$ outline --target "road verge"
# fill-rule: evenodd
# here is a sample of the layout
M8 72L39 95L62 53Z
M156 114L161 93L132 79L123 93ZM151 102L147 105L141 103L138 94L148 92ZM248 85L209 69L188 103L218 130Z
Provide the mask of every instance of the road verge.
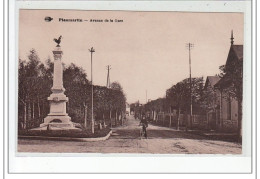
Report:
M112 130L110 130L107 135L103 137L88 138L84 138L68 137L59 137L43 136L26 136L20 135L19 134L18 139L27 139L44 140L49 140L66 141L75 141L88 142L103 141L108 139L112 133Z

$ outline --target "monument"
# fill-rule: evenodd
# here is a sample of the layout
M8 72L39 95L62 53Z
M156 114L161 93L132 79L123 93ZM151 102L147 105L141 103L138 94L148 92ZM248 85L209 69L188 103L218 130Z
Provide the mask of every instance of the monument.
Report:
M54 65L53 82L53 86L51 89L52 93L48 98L48 100L50 104L50 112L47 117L44 118L44 123L40 124L40 128L46 127L46 129L64 129L75 128L73 122L71 122L71 119L66 112L66 104L68 101L68 97L64 94L65 90L63 86L63 68L61 60L62 59L62 55L63 53L59 44L60 44L62 36L61 35L58 39L54 39L54 40L57 44L57 45L53 51L54 59Z

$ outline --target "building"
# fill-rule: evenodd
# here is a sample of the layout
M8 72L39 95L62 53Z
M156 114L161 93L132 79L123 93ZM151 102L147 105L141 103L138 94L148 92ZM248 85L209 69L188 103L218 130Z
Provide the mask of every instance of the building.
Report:
M232 31L231 40L231 44L224 70L224 76L213 86L220 92L219 109L219 130L226 132L238 132L241 136L242 107L242 88L243 74L242 76L243 68L243 45L234 45L233 37L233 33Z
M218 76L208 76L206 79L206 81L204 87L205 101L207 105L206 108L206 114L207 124L206 129L213 130L217 130L219 126L219 111L220 105L219 107L220 95L220 91L216 89L215 89L214 85L220 80L220 77Z
M130 115L130 104L126 102L126 115Z

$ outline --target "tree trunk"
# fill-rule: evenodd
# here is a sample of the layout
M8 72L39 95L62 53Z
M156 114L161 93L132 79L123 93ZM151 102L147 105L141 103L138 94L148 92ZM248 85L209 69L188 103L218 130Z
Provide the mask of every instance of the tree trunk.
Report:
M31 104L29 101L28 106L28 113L27 118L28 116L26 123L26 130L29 126L30 128L30 125L28 125L28 121L31 122L31 114L32 116L31 111Z
M207 122L207 129L210 130L210 119L208 111L206 114Z
M110 125L112 129L112 119L111 114L112 116L111 111L111 110L110 108L109 115L109 116L111 124Z
M156 113L156 123L158 123L159 117L159 115L157 111Z
M38 99L37 103L38 107L38 116L40 119L41 115L41 111L40 106L39 96Z
M87 106L85 104L84 109L84 125L86 129L87 127Z
M156 110L155 112L155 122L157 123L158 118L158 114Z
M24 103L24 120L23 129L26 129L27 125L27 105L28 104Z
M162 115L163 119L163 125L164 127L165 118L165 114L164 111Z
M104 125L105 127L105 112L103 112L103 117Z
M117 124L117 119L118 117L117 110L116 110L115 123L116 126Z
M179 106L178 111L177 124L177 130L179 130L180 120L180 108Z
M124 117L122 116L124 116L122 111L121 110L121 115L122 125L123 127L124 121Z
M35 117L35 106L33 101L32 103L32 117L33 121ZM33 122L35 122L34 120Z
M190 118L190 127L191 131L193 127L193 121L192 117L193 115L191 113Z
M121 112L119 110L118 115L118 121L120 125L121 119Z
M44 118L43 118L45 115L45 110L46 112L45 107L45 105L44 100L41 105L42 105L41 116L43 116L41 119L42 124L44 122Z
M185 131L188 131L188 119L187 110L185 110L185 119L186 117L185 122Z
M172 119L171 112L172 114L171 110L171 106L170 109L170 117L169 121L170 119L169 123L169 127L171 127L172 123L171 125L172 121Z

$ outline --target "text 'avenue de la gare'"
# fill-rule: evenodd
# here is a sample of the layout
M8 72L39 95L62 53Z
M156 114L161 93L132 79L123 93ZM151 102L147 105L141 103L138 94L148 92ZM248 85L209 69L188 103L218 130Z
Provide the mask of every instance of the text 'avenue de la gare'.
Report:
M118 22L123 22L123 20L121 19L73 19L59 18L59 22L87 22L85 21L90 22L98 22L96 23L103 22L109 23Z

